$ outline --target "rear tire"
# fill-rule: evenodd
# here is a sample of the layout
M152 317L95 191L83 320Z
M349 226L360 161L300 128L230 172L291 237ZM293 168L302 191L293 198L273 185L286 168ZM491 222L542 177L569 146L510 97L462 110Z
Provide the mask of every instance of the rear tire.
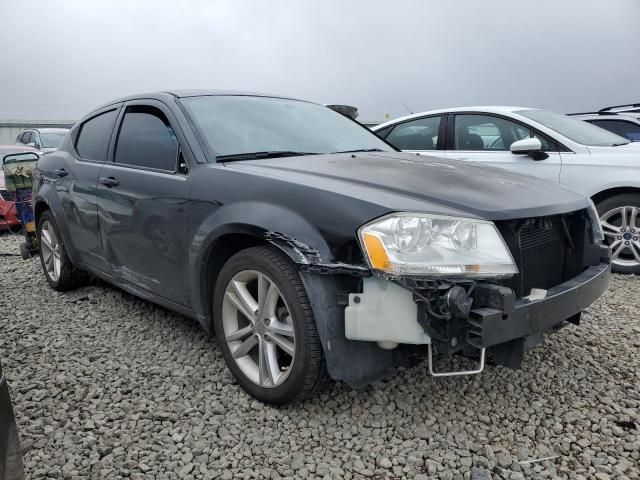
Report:
M327 374L322 346L319 337L313 312L300 277L293 263L276 248L269 246L259 246L243 250L231 257L223 267L217 279L214 295L214 329L221 352L228 367L238 383L245 391L260 401L280 405L309 398L323 384Z
M640 274L640 195L631 193L612 196L596 204L605 236L605 243L612 249L612 272L626 274Z
M37 238L40 252L39 254L44 274L49 285L56 291L68 291L77 288L86 284L88 277L86 273L74 267L68 256L61 234L53 215L50 211L46 211L41 216L38 222L37 231Z

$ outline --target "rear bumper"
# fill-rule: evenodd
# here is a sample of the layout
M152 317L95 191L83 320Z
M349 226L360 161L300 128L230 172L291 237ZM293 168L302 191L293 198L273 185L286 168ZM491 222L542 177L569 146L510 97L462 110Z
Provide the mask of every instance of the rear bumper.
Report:
M533 301L523 299L516 301L512 308L501 309L487 307L472 309L469 319L468 343L479 348L486 348L535 334L549 331L567 321L577 323L580 312L587 308L607 290L610 274L610 265L607 261L591 267L572 279L548 290L545 299ZM508 301L501 304L508 305Z

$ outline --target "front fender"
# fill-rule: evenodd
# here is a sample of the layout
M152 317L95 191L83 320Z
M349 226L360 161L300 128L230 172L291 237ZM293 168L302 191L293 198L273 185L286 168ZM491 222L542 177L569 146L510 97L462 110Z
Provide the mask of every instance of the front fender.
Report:
M207 303L206 280L208 263L215 254L216 244L224 236L230 234L246 234L267 241L279 247L297 264L305 264L331 262L333 256L327 242L319 230L307 220L294 211L284 206L261 202L247 201L221 206L208 203L195 204L190 210L189 228L194 231L189 249L189 270L194 273L191 277L191 299L196 315L205 323L211 309Z

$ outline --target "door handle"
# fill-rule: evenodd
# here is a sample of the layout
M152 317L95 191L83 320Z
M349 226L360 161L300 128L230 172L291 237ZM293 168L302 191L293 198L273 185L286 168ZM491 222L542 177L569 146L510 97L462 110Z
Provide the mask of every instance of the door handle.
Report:
M56 169L54 172L56 176L61 177L65 177L69 174L68 173L65 169L61 168L62 169Z
M101 178L99 179L100 183L110 188L118 186L119 184L118 180L113 177L108 177L106 178Z

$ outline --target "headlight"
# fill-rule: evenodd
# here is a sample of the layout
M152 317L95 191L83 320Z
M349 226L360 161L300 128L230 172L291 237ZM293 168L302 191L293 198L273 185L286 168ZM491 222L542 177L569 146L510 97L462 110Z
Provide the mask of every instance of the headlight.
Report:
M604 234L598 213L595 205L591 199L589 199L589 207L588 212L593 234L593 240L594 244L601 244L604 240Z
M509 276L518 272L510 252L493 222L472 219L434 215L406 213L399 213L383 217L361 227L358 232L361 244L370 267L380 272L401 275L463 276L486 277Z

